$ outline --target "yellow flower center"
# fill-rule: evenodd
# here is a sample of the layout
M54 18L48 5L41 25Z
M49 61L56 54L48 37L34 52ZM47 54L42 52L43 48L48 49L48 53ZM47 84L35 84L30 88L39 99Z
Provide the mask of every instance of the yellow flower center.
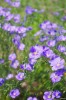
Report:
M51 96L48 96L48 98L51 98Z
M66 72L65 71L64 76L66 76Z
M37 55L37 52L34 52L34 55Z

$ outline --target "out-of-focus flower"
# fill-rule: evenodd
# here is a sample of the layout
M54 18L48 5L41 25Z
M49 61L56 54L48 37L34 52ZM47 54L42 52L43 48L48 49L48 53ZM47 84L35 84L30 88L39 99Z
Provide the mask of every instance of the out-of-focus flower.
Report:
M16 79L20 81L24 79L25 77L24 73L23 72L19 72L15 77L16 77Z
M12 61L16 59L16 54L15 53L11 53L8 58L8 59Z
M14 89L10 91L9 95L11 98L15 98L19 96L20 94L20 93L18 89Z
M61 76L56 74L57 73L52 73L50 76L51 79L53 83L59 82L61 80Z
M39 100L35 97L28 97L27 100Z
M0 78L0 86L2 86L4 84L5 80L4 78Z
M11 67L15 69L18 68L19 64L19 61L17 60L16 60L12 61L12 63L10 65Z

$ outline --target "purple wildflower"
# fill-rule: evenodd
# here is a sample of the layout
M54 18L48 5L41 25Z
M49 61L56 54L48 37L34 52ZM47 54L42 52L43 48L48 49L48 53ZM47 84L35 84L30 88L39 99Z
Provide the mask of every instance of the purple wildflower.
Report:
M12 61L16 59L16 54L15 53L11 53L8 58L8 59Z
M25 77L24 73L23 72L19 72L15 77L16 77L16 79L20 81L24 79Z
M53 97L52 96L52 91L46 91L45 93L44 91L43 99L46 100L53 100L55 98Z
M61 80L61 76L59 76L55 73L52 73L50 76L51 79L53 83L59 82Z
M54 40L49 40L47 43L48 46L50 47L54 47L56 45L56 41Z
M4 63L4 59L0 59L0 64L3 64Z
M57 47L60 52L65 52L66 51L66 47L65 47L61 45L60 45Z
M61 96L61 92L57 90L55 90L54 92L53 90L52 96L55 98L60 98Z
M25 46L23 43L19 43L21 44L17 44L19 45L17 46L19 50L24 50Z
M49 61L50 65L51 67L52 65L52 70L55 70L56 72L56 70L64 68L64 63L65 63L64 59L59 58L61 57L57 57Z
M40 58L43 51L43 47L39 45L37 45L30 48L29 58L36 59Z
M17 60L16 60L12 61L13 62L9 65L13 68L16 69L19 65L19 61Z
M6 80L8 80L14 77L14 75L12 74L8 74L6 78Z
M20 93L18 89L14 89L10 91L9 96L13 98L15 98L20 95Z
M26 14L29 14L30 15L35 11L32 7L28 6L27 6L25 10Z
M39 100L35 97L28 97L27 100Z
M5 80L6 79L0 78L0 86L2 86L4 84Z

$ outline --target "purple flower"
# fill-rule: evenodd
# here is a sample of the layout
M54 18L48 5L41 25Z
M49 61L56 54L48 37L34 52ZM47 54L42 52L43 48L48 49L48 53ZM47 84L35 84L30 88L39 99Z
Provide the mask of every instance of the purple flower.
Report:
M28 97L27 100L39 100L35 97Z
M17 60L16 60L12 61L13 62L9 65L13 68L16 69L19 65L19 61Z
M48 24L49 26L50 22L51 21L44 21L44 22L40 24L40 28L43 30L45 30L47 27Z
M9 2L10 5L17 8L20 7L20 1L15 1L17 2Z
M20 21L20 15L18 14L14 16L14 21L17 23L21 22Z
M30 15L34 12L36 11L32 8L33 7L27 6L25 10L26 14L29 14Z
M61 92L60 92L57 90L53 91L46 91L43 96L43 99L46 100L54 100L56 98L60 98L61 96Z
M66 41L66 36L62 35L61 35L57 37L57 41Z
M29 59L29 63L32 65L33 65L38 61L35 59Z
M43 47L39 45L35 45L37 46L32 46L30 49L29 58L32 59L36 59L40 58L43 51Z
M23 72L19 72L15 77L16 77L16 79L20 81L24 79L25 77L24 73Z
M21 39L19 35L15 35L13 39L12 40L12 41L15 45L19 45L20 43L20 39Z
M14 77L14 75L12 74L8 74L6 78L6 80L8 80Z
M4 59L0 59L0 64L3 64L4 63Z
M18 28L18 33L21 34L26 33L27 30L28 29L23 26L22 26Z
M43 42L49 39L49 37L47 36L43 36L41 37L40 38L40 42Z
M57 57L49 61L50 65L51 67L52 65L52 70L55 70L56 72L56 70L64 68L64 63L65 63L64 59L59 58L61 57Z
M32 71L34 67L34 66L28 63L26 63L25 69L29 71Z
M64 16L60 19L63 21L66 21L66 16Z
M66 51L66 47L65 47L61 45L60 45L57 47L60 52L65 52Z
M10 15L6 16L5 20L8 21L9 21L15 16L12 14L8 14Z
M58 16L61 14L58 12L53 12L53 15Z
M20 51L24 50L25 46L23 43L19 43L21 44L17 44L19 45L17 46L19 50L22 50Z
M18 89L14 89L10 91L9 95L11 98L15 98L20 95L20 93Z
M16 59L16 55L17 54L13 53L9 55L8 59L12 61Z
M0 78L0 86L2 86L4 84L5 80L6 79Z
M61 80L61 76L59 76L55 73L52 73L50 76L51 79L53 83L59 82Z
M46 100L54 100L54 97L52 97L52 91L46 91L45 93L44 91L43 99Z
M53 58L56 56L52 50L50 49L47 50L42 53L42 56L52 59Z
M58 76L63 76L66 71L66 69L60 69L55 72Z
M28 63L24 63L26 64L21 64L20 67L22 70L26 70L31 71L33 70L34 66Z
M54 47L56 45L56 41L54 40L49 40L47 43L48 46L50 47Z
M56 98L60 98L61 96L61 92L57 90L55 90L54 92L53 90L52 97Z

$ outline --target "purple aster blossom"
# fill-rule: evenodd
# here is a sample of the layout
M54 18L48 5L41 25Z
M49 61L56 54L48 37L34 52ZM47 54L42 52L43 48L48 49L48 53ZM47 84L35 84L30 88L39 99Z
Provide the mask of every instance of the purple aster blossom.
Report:
M0 78L0 86L2 86L4 84L5 80L4 78Z
M49 39L49 37L47 36L41 36L40 38L40 42L43 42Z
M45 93L44 91L43 99L46 100L54 100L54 97L52 97L52 91L46 91Z
M17 45L17 48L22 51L25 49L25 45L22 43L21 43Z
M21 22L20 21L20 15L18 14L14 16L14 21L17 23Z
M11 2L10 5L17 8L20 7L20 1L15 1L17 2Z
M58 12L53 12L53 15L58 16L61 14Z
M12 74L8 74L6 78L6 80L8 80L14 77L14 75Z
M25 80L25 74L23 72L19 72L15 77L17 80L22 81L24 78Z
M38 61L35 59L29 59L29 63L32 65L33 65Z
M19 96L20 94L19 89L14 89L10 91L9 95L11 98L15 98Z
M19 64L19 61L17 60L16 60L12 61L12 63L10 65L11 67L15 69L18 68Z
M55 90L54 92L53 90L52 97L56 98L60 98L61 96L61 92L57 90Z
M47 43L48 46L50 47L54 47L56 45L56 41L54 40L49 40Z
M56 48L61 52L65 52L66 51L66 47L65 47L61 45L60 45Z
M26 70L25 69L26 64L21 64L20 67L22 70Z
M51 67L52 65L52 70L55 71L53 70L57 71L56 70L64 68L64 63L65 63L64 59L59 58L61 57L57 57L49 61L50 65Z
M15 31L17 27L15 26L11 26L9 31L11 32L15 32Z
M62 35L61 35L57 37L57 41L66 41L66 36Z
M39 45L35 45L37 46L32 46L30 49L29 58L36 59L40 58L43 51L43 47Z
M43 52L46 52L44 51L51 49L47 46L43 46Z
M47 50L42 53L42 56L52 59L53 58L56 56L54 52L50 49Z
M35 13L35 9L31 8L33 7L27 6L25 10L26 14L27 14L31 15L34 11Z
M28 31L32 30L32 27L31 26L27 27L26 31L27 30Z
M27 100L39 100L35 97L28 97Z
M51 79L53 83L59 82L61 80L61 76L59 76L55 73L53 73L50 75L50 79Z
M2 27L3 30L8 31L9 27L10 29L11 24L9 23L5 23Z
M43 30L45 30L47 27L48 24L49 26L50 22L51 21L44 21L44 22L40 24L40 28Z
M8 59L12 61L16 59L16 54L15 53L11 53L8 58Z
M66 69L60 69L55 72L58 76L63 76L66 71Z
M28 63L26 63L25 69L29 71L32 71L34 67L34 66Z
M19 45L20 44L20 40L21 38L19 35L15 35L13 39L12 38L12 42L16 45Z
M66 21L66 16L63 16L61 19L61 21Z
M28 29L23 26L22 26L18 28L18 32L19 34L26 33L27 30Z
M57 31L54 29L46 31L46 34L48 34L52 36L56 35Z
M12 20L14 16L13 14L8 14L10 15L6 16L5 20L8 21Z
M0 64L3 64L4 63L4 59L0 59Z
M12 0L3 0L8 3Z
M24 63L26 64L21 64L20 67L22 70L26 70L31 71L33 70L34 66L28 63Z

